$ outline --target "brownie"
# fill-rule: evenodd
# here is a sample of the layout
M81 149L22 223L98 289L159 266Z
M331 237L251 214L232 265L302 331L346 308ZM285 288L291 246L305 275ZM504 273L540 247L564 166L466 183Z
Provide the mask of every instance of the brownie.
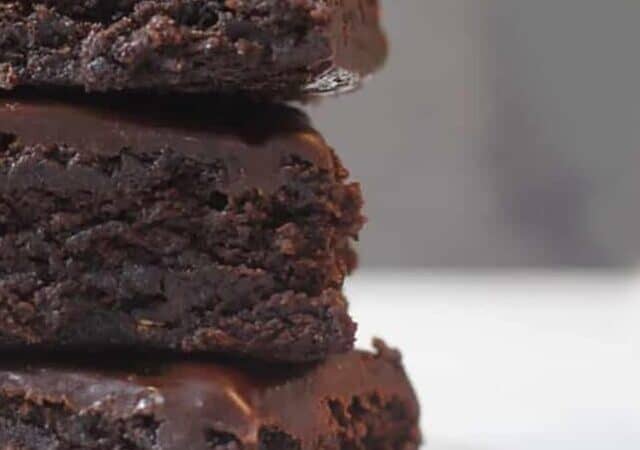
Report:
M305 114L285 106L182 97L174 102L153 97L116 99L103 97L61 102L54 98L38 100L23 96L0 100L0 349L23 347L121 347L169 349L188 352L221 352L271 360L308 361L351 349L355 329L341 291L343 279L356 263L351 244L363 224L361 193L333 151L310 125Z
M397 353L378 342L376 354L356 351L330 357L318 365L274 369L224 364L206 361L137 361L135 367L121 365L95 367L96 362L40 362L31 365L19 362L0 363L0 448L18 450L126 449L131 450L230 450L249 449L274 450L416 450L421 440L418 426L419 406Z
M243 92L263 96L294 96L306 92L329 91L357 86L361 78L370 73L383 63L387 49L385 38L380 28L378 0L16 0L0 2L0 89L10 89L21 85L82 87L90 91L129 90L150 90L231 93Z

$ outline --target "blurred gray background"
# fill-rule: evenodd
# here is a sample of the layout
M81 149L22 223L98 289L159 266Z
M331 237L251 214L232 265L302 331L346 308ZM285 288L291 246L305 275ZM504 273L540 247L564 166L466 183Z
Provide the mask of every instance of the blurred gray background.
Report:
M637 175L640 163L640 0L389 0L383 1L385 22L391 44L391 55L385 69L359 92L306 107L316 124L364 186L370 222L362 235L360 250L363 267L480 268L505 267L632 268L640 258L640 179Z

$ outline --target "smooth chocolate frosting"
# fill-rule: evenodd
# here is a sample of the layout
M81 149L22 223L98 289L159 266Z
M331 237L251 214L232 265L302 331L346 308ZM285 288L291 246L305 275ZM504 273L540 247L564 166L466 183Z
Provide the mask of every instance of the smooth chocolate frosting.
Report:
M223 163L227 171L228 183L219 190L234 193L251 187L268 193L280 187L281 167L284 159L292 155L331 172L334 168L333 154L320 135L312 129L306 116L297 110L281 105L268 105L210 97L189 96L179 99L142 96L120 97L95 96L81 99L75 97L35 99L30 94L0 99L0 134L15 136L23 145L62 145L70 147L86 156L109 157L116 156L125 149L134 153L149 153L169 149L201 163ZM39 177L56 174L42 172L54 170L47 167L29 168L30 174L0 174L0 189L8 183L37 183ZM110 180L86 179L78 168L75 188L82 190L111 189Z
M322 436L330 433L332 422L328 400L342 400L348 405L355 396L376 394L382 401L396 398L410 409L409 415L416 418L418 413L416 399L396 354L379 342L377 354L356 351L330 357L324 362L314 366L283 368L241 366L202 361L143 362L137 362L137 369L107 368L96 369L89 363L40 363L28 366L15 363L0 365L0 394L23 395L36 403L64 401L70 409L81 414L95 412L116 420L149 415L161 424L158 433L160 448L203 450L207 449L206 432L213 430L234 435L245 449L257 448L259 431L264 427L273 427L285 431L299 441L303 450L316 450Z

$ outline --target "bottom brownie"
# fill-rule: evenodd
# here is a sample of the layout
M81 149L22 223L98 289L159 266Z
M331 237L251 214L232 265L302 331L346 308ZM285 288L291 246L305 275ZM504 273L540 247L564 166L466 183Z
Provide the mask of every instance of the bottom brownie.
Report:
M206 361L173 361L160 363L139 359L133 368L101 363L100 369L85 361L28 364L14 361L0 365L0 450L138 449L223 450L257 449L264 450L415 450L421 441L418 426L419 407L397 352L390 350L381 342L376 342L377 353L353 352L329 357L326 361L315 366L279 368L214 363Z

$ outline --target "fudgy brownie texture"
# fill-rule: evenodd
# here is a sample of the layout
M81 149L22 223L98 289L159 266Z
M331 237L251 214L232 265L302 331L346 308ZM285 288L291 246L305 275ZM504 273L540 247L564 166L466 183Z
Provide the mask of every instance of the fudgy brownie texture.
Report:
M361 77L370 73L384 62L387 46L379 25L378 0L18 0L0 2L0 89L11 89L21 85L82 87L90 91L127 90L202 91L223 93L242 92L263 96L294 96L306 91L328 91L357 85Z
M82 102L22 99L0 100L0 349L27 345L50 347L113 346L175 349L188 352L213 351L273 360L296 361L313 360L351 348L355 329L340 289L344 278L356 261L350 243L363 224L360 185L347 181L348 174L330 147L311 127L303 114L284 106L265 106L218 100L185 98L171 102L152 97L116 99L92 98Z
M416 450L421 440L418 425L419 409L415 395L402 367L399 354L377 341L377 354L354 351L341 355L335 355L315 366L283 368L254 367L206 362L137 360L135 369L120 362L120 366L94 362L40 362L31 366L16 361L0 363L0 450L39 450L116 449L139 450L233 450L246 449L277 450Z

